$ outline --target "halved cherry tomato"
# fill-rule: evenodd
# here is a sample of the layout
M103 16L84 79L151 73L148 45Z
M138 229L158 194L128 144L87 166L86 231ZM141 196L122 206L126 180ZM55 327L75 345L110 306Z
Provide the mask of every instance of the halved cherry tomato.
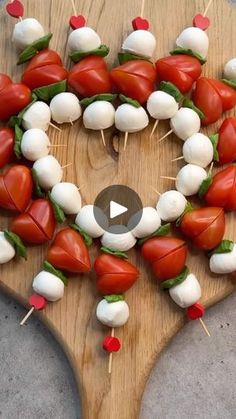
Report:
M0 73L0 91L4 89L7 85L12 84L12 82L11 78L7 75L3 73Z
M218 154L219 158L219 163L222 164L230 163L235 161L236 159L236 118L230 117L224 120L218 132L219 136L217 147Z
M30 89L26 85L22 84L11 83L11 84L7 82L4 87L0 90L0 120L3 121L8 120L12 116L17 114L25 107L30 103L32 98Z
M110 255L106 254L102 254L95 259L94 268L97 276L96 283L99 292L103 295L118 294L122 293L126 291L135 283L139 276L139 272L137 268L129 262L120 258Z
M7 164L11 162L14 156L14 145L15 135L14 131L10 128L5 127L7 128L4 128L0 129L0 168L4 167Z
M75 90L79 95L87 97L103 93L108 93L112 91L112 84L109 72L105 61L103 57L90 55L90 56L86 57L73 66L68 76L68 82L69 86Z
M231 211L236 209L236 166L230 166L218 172L215 176L214 174L213 178L212 183L204 197L206 202L210 206L218 206L223 208L227 211Z
M31 171L28 167L21 165L15 165L10 168L2 175L0 175L0 207L6 209L21 212L25 211L29 204L32 196L33 188L33 182L32 178Z
M47 260L55 267L69 272L78 273L84 273L89 272L91 268L91 264L88 249L85 244L83 239L79 233L74 230L70 228L66 228L57 233L54 241L49 249L47 256Z

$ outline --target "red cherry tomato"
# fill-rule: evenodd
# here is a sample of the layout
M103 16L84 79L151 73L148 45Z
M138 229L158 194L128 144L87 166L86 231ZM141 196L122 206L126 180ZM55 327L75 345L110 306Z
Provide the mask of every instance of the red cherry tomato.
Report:
M222 164L230 163L235 161L236 159L236 118L230 117L231 118L226 118L223 122L218 132L219 136L217 147L218 154L219 156L219 163Z
M69 73L68 78L68 85L72 88L80 95L87 97L103 93L108 93L112 91L112 85L110 75L107 66L103 57L91 55L83 59L79 62L75 64Z
M30 202L33 190L33 182L30 168L20 165L15 165L8 169L4 174L0 176L0 207L6 209L21 212L25 211L28 206Z
M167 81L172 83L183 93L187 93L191 89L193 84L201 75L202 69L200 62L194 57L187 55L173 55L157 60L156 65L157 74L159 82L163 81Z
M114 257L116 256L106 254L102 254L96 258L95 262L94 267L97 277L96 284L99 292L103 295L119 294L126 291L135 283L139 276L139 272L136 267L129 262L120 258Z
M222 240L224 235L225 229L225 217L223 209L218 207L205 207L203 208L195 209L185 214L182 219L180 227L183 234L192 240L193 244L200 248L204 250L210 250L216 247Z
M30 103L32 98L31 96L31 92L27 86L23 84L7 83L4 88L0 89L0 120L3 121L8 120L12 116L17 114L25 107Z
M0 130L0 168L4 167L4 166L12 161L14 156L14 142L15 136L14 131L10 128L3 128L1 129Z
M62 65L61 59L59 55L53 50L45 49L40 52L35 56L31 60L26 69L22 77L22 82L26 84L31 90L44 86L60 82L67 79L68 73L66 69Z
M210 79L203 77L197 80L195 88L193 92L193 100L196 106L204 113L205 117L202 121L202 125L208 125L217 121L221 117L223 110L223 108L220 96L210 82Z
M209 188L204 198L208 206L218 206L223 208L227 211L231 211L236 209L236 166L229 166L216 174L213 178L212 183Z
M70 228L66 228L57 233L53 243L49 249L47 256L47 260L55 267L69 272L78 273L82 273L89 272L91 268L91 264L88 250L85 244L83 239L79 233Z
M209 82L217 92L221 99L222 106L223 110L223 112L232 109L236 104L236 90L223 82L219 80L215 79L209 79Z
M2 89L3 90L7 85L12 84L12 82L11 78L7 75L3 73L0 73L0 93Z
M156 78L156 73L153 64L148 61L142 60L131 60L111 70L111 77L115 85L118 92L138 101L140 104L144 104L154 89L154 85Z

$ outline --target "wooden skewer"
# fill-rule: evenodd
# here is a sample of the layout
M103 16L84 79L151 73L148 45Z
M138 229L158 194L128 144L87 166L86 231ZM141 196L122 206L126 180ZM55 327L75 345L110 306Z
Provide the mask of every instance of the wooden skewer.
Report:
M171 162L179 161L180 160L184 159L184 156L179 156L181 157L178 157L174 159L171 160Z
M104 135L104 131L101 129L100 131L102 140L104 147L106 147L105 136Z
M170 130L162 137L160 137L162 138L158 140L158 144L159 143L165 139L166 138L173 133L173 130L172 129Z
M71 125L72 126L73 126L73 122L70 118L69 121Z
M71 0L71 3L74 15L77 16L77 13L74 0Z
M62 130L58 127L52 123L50 121L49 125L53 127L55 129L61 132Z
M151 139L156 129L159 122L159 120L156 120L154 124L151 132L150 135L149 139Z
M65 165L60 168L64 169L72 165L74 163L69 163Z
M126 149L128 138L128 134L130 133L126 132L125 131L124 145L124 152Z
M211 336L204 322L200 317L199 319L200 323L204 330L208 337L209 336L210 337Z
M67 147L67 144L53 144L48 146L49 149L54 148Z
M111 374L112 369L113 353L111 352L110 351L109 358L108 373ZM113 327L111 331L111 336L114 337L115 333L115 331Z
M214 164L213 160L212 162L209 169L209 173L211 173L212 170L214 165Z
M155 188L151 186L151 188L157 195L161 196L161 193L155 189Z
M177 179L174 177L164 176L160 176L161 179L165 179L174 181Z
M140 17L143 18L145 6L145 0L142 0L141 6Z
M213 1L214 0L209 0L209 1L203 14L204 18L205 17Z
M33 305L31 308L20 323L21 326L24 325L27 320L31 315L33 312L35 308Z

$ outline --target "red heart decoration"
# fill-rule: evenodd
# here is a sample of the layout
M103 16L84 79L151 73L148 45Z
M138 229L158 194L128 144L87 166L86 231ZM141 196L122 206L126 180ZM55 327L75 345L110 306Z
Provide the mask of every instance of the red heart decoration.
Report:
M47 304L47 300L42 296L35 293L31 295L29 299L29 304L37 310L41 310L45 308Z
M84 17L85 16L80 15L78 16L71 16L70 21L69 19L69 24L72 29L76 29L84 27L86 23L86 21Z
M6 10L9 15L16 18L23 17L24 11L24 7L22 3L18 0L13 0L13 1L7 4L6 6Z
M103 342L103 349L110 353L111 352L118 352L120 350L121 346L121 344L118 338L111 336L106 336Z
M13 166L0 176L0 207L6 209L21 212L25 211L28 206L30 202L33 190L33 183L32 179L31 170L25 166L19 165Z
M205 310L202 304L200 303L196 303L191 306L187 308L187 316L189 320L195 320L200 318L204 315L205 311Z
M149 28L149 23L147 19L143 19L142 17L135 17L137 18L133 19L132 24L134 30L148 30Z
M198 28L203 30L203 31L207 30L210 25L210 19L208 17L201 15L203 14L198 14L194 17L193 22L193 26L197 27Z

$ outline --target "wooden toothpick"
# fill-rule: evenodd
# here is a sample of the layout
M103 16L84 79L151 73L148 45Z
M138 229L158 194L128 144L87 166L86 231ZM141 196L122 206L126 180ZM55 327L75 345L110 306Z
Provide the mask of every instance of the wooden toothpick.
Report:
M27 320L31 315L33 312L35 308L33 305L31 308L20 323L21 326L24 325Z
M140 17L143 18L145 6L145 0L142 0L141 5Z
M77 16L77 13L74 0L71 0L71 3L74 15Z
M72 165L74 163L69 163L65 165L60 168L64 169Z
M52 126L52 127L60 132L63 131L61 129L52 123L50 121L49 125Z
M50 149L54 148L67 147L67 144L52 144L47 147Z
M151 132L150 135L149 139L151 139L156 129L159 122L159 120L156 120L154 124Z
M214 0L209 0L209 1L203 14L204 18L205 17L213 1Z
M172 129L170 130L162 137L158 140L158 144L159 143L165 139L166 138L173 133L173 130Z
M104 131L101 129L100 131L102 140L104 147L106 147L105 136L104 135Z
M209 336L210 337L211 336L204 322L200 317L199 319L200 323L204 330L208 337Z
M126 132L125 131L124 145L124 152L126 149L128 138L128 134L130 133Z
M69 121L71 125L72 126L73 126L73 122L70 118Z
M110 352L109 357L108 373L111 374L112 369L113 353L114 352ZM111 335L113 338L115 334L115 330L113 327L111 331Z
M161 179L165 179L174 181L177 179L174 177L164 176L160 176Z
M161 193L155 189L155 188L151 186L151 188L157 195L161 196Z
M183 160L184 158L184 156L179 156L181 157L178 157L174 159L171 160L171 162L180 161L178 160Z

